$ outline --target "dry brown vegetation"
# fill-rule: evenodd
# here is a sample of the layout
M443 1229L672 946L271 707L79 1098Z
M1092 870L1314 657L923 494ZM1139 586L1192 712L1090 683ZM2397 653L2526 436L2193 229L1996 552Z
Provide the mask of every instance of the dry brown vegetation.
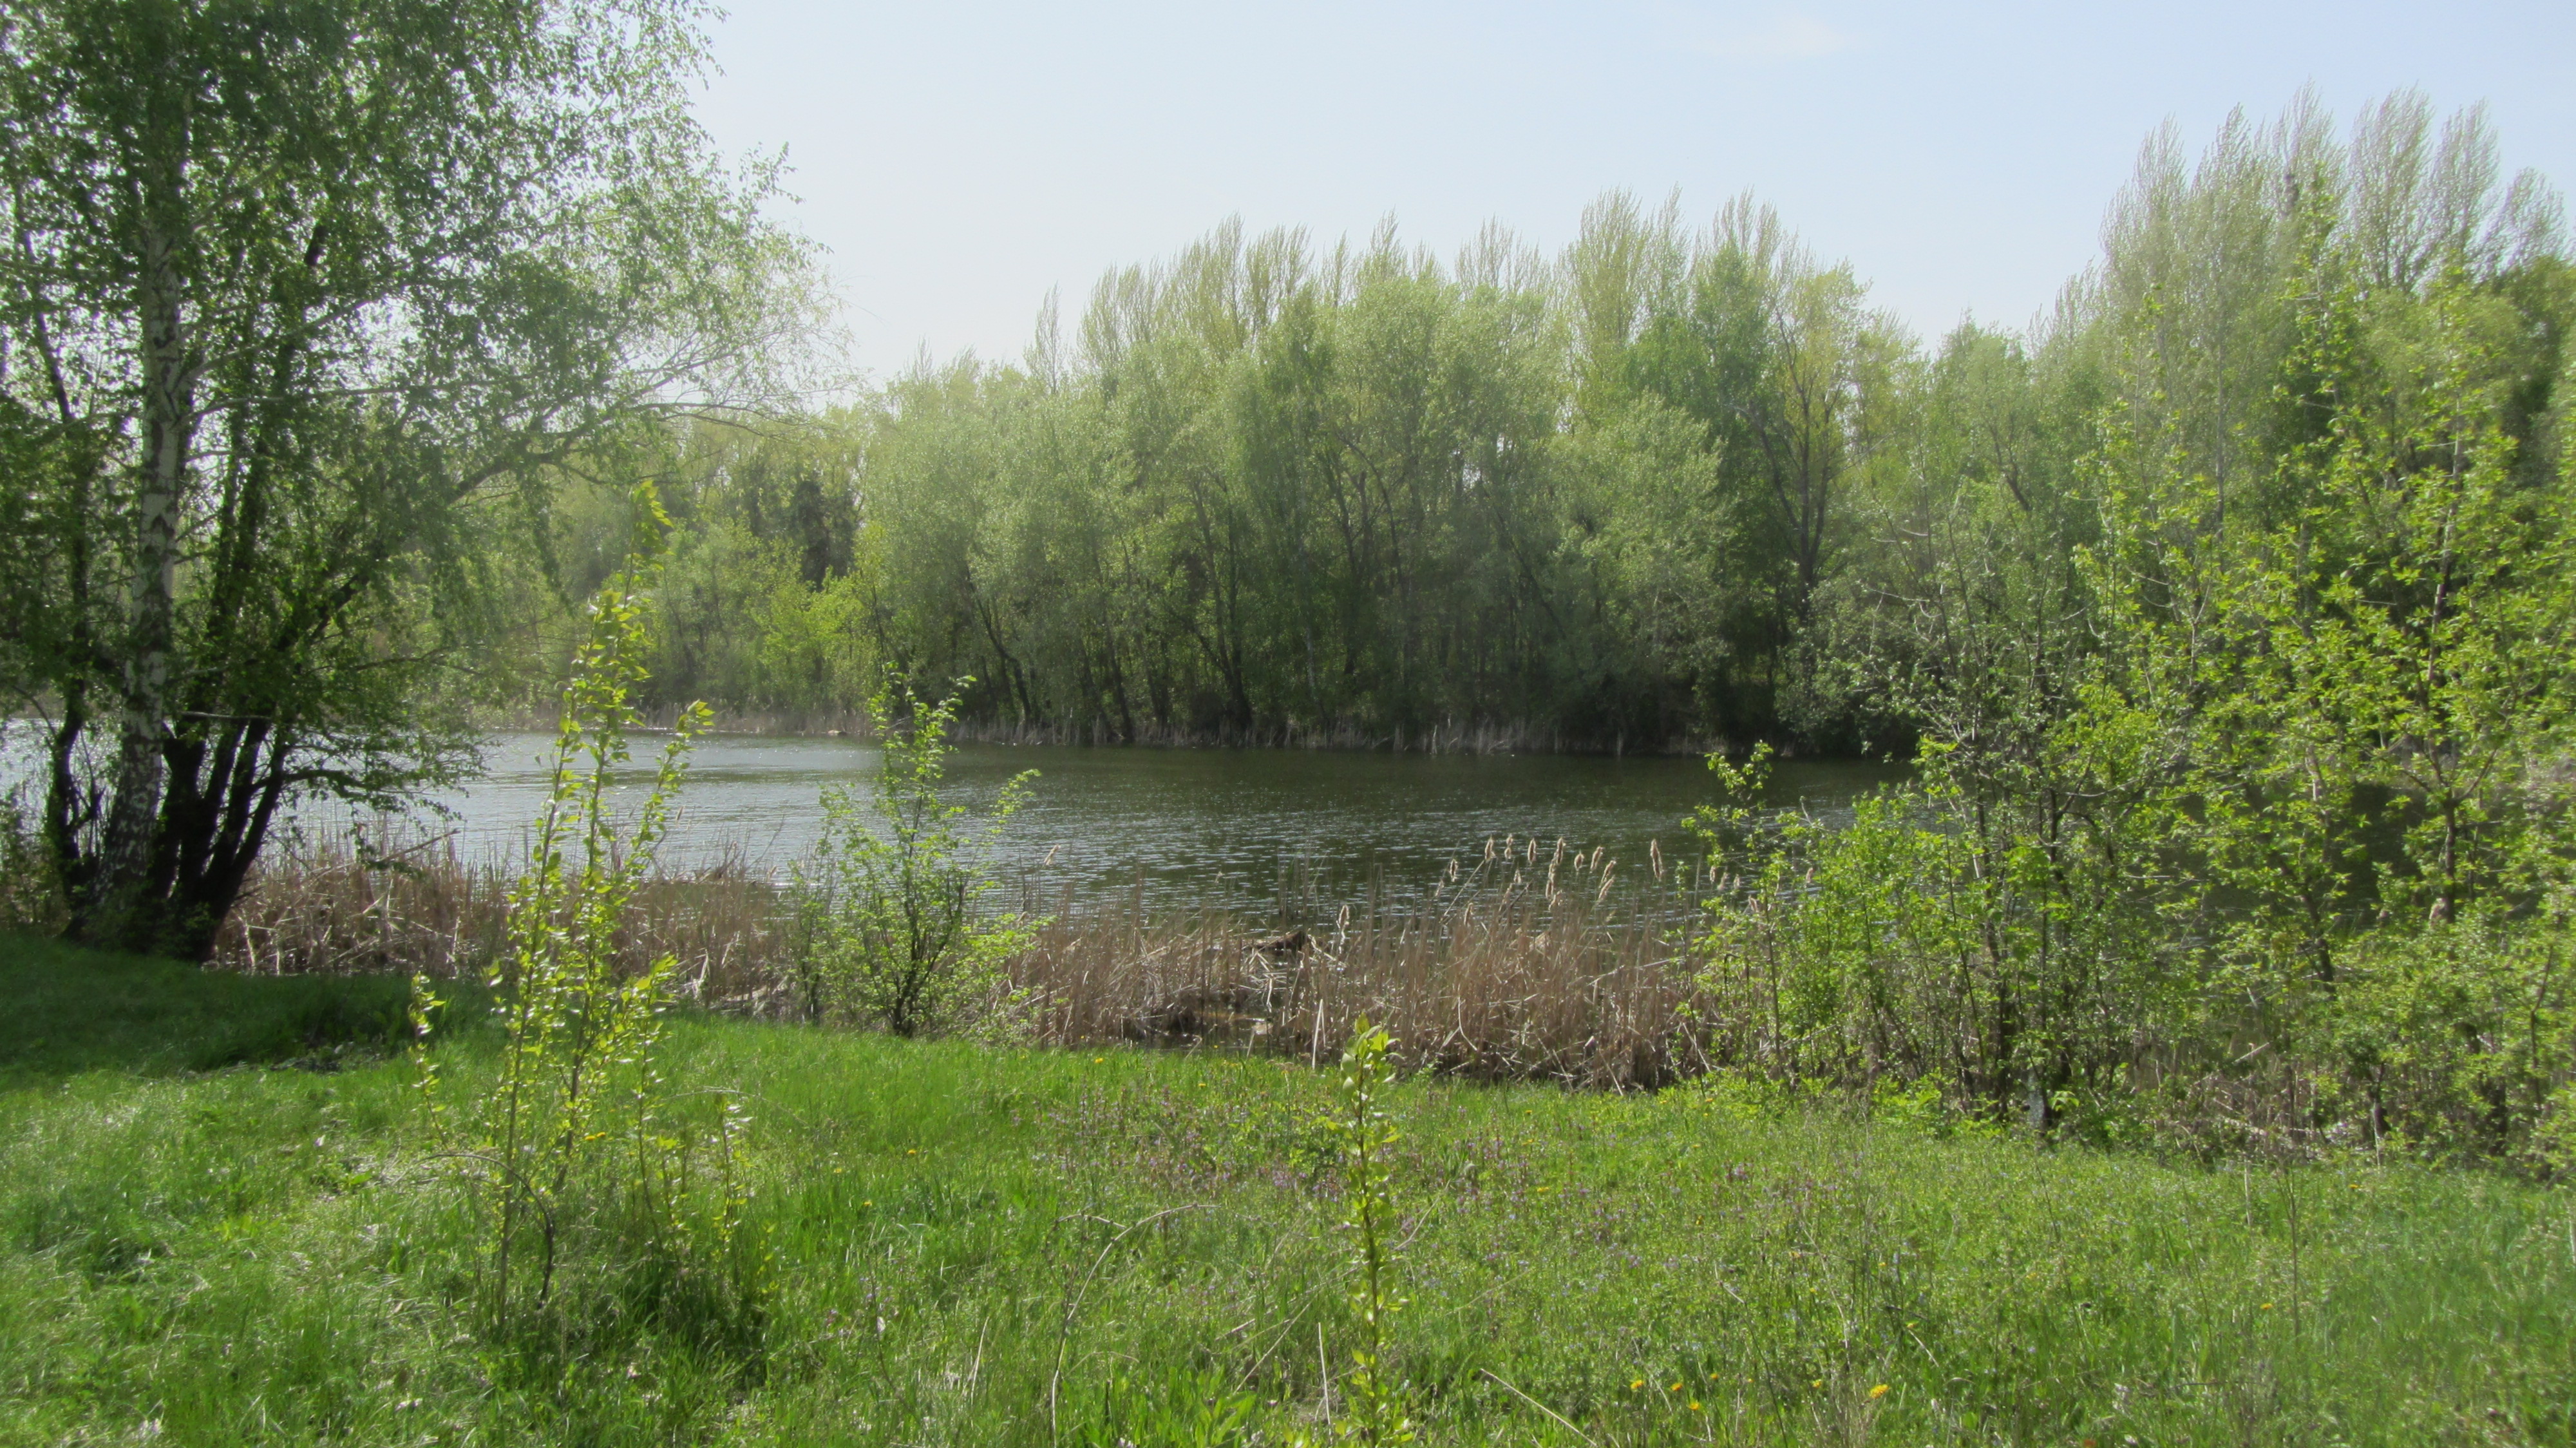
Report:
M449 977L480 973L505 939L512 870L496 860L466 860L448 837L382 842L344 835L282 852L258 869L218 936L213 963L225 968L273 974L397 972ZM789 944L779 891L737 854L700 868L657 876L644 889L617 946L620 958L637 969L667 953L676 959L685 994L709 1004L756 1010L767 1004L784 972Z
M1455 868L1427 901L1341 908L1323 925L1262 938L1228 915L1156 921L1139 909L1061 913L1012 964L1014 978L1036 994L1041 1037L1066 1044L1117 1039L1225 1047L1333 1060L1360 1017L1389 1027L1410 1063L1483 1078L1540 1078L1616 1088L1658 1085L1705 1066L1691 1028L1698 989L1682 950L1680 922L1659 905L1658 884L1679 888L1656 858L1644 890L1625 888L1605 857L1516 841L1512 859L1496 844L1474 870Z
M1484 1078L1536 1078L1615 1088L1658 1085L1705 1066L1692 1022L1704 1014L1673 910L1688 888L1658 855L1630 882L1604 854L1516 839L1492 842L1475 868L1453 867L1426 899L1328 908L1309 900L1287 907L1310 923L1259 928L1231 914L1153 915L1134 894L1122 901L1056 899L1031 944L1009 961L1039 1040L1060 1045L1129 1042L1334 1059L1359 1017L1387 1025L1413 1063ZM282 854L252 882L218 940L219 966L263 973L423 972L447 977L483 970L502 940L510 873L497 863L465 861L446 838L382 844L346 837ZM784 892L738 857L655 879L618 948L635 967L668 952L693 998L718 1009L768 1016L792 1015L797 1002L788 985L798 935Z

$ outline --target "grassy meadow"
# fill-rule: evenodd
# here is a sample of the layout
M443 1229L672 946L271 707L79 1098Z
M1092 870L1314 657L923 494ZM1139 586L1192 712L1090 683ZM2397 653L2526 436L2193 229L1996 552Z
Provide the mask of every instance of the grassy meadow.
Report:
M694 1016L677 1022L668 1055L679 1096L718 1083L746 1091L754 1113L752 1221L768 1260L757 1322L727 1334L644 1313L614 1274L567 1280L559 1334L496 1347L465 1329L456 1302L472 1248L407 1061L388 1050L401 998L388 980L245 979L8 938L0 970L13 1009L0 1020L0 1440L12 1444L922 1443L1204 1445L1322 1438L1353 1330L1331 1173L1314 1126L1326 1075L1276 1058L1129 1050L1004 1050ZM1649 1095L1414 1080L1398 1090L1395 1190L1405 1233L1394 1354L1424 1443L2491 1444L2576 1442L2576 1201L2501 1177L2351 1160L2218 1168L1930 1132L1898 1106L1871 1118L1705 1084ZM490 1045L457 1015L439 1054L451 1081L490 1070Z

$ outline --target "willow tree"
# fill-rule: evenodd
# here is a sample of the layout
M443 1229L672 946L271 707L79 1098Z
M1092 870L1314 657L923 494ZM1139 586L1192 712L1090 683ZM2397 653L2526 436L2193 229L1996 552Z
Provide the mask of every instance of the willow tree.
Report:
M1717 560L1707 586L1713 625L1695 642L1704 673L1696 685L1726 727L1767 730L1779 721L1780 686L1794 670L1793 649L1810 630L1820 593L1844 565L1865 483L1898 442L1915 361L1913 344L1890 317L1866 306L1866 289L1845 265L1824 266L1767 209L1741 197L1722 209L1707 232L1686 247L1669 220L1622 223L1615 209L1596 211L1596 230L1576 252L1578 291L1595 290L1581 272L1586 248L1608 255L1621 225L1646 228L1632 270L1655 281L1606 311L1613 322L1591 330L1613 336L1633 313L1633 335L1615 346L1593 342L1593 420L1612 429L1637 425L1620 411L1648 403L1698 423L1715 471L1702 511L1703 554Z
M7 514L0 677L48 716L43 831L80 936L126 947L202 953L285 806L302 794L381 804L450 773L472 755L462 719L422 707L423 688L467 643L511 506L548 471L614 451L672 409L740 402L772 380L751 366L797 294L799 248L755 217L765 178L729 175L685 110L702 49L691 0L24 0L0 26L0 189L8 229L0 276Z

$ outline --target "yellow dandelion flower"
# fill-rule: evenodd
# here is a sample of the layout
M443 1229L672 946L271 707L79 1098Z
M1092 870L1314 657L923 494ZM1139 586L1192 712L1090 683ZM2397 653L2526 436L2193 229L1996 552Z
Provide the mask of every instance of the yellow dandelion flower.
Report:
M1873 1387L1868 1395L1873 1399L1881 1397L1890 1391L1890 1385L1882 1383Z
M1683 1385L1677 1381L1669 1385L1668 1392L1679 1392Z
M1633 1380L1629 1386L1631 1391L1641 1390L1645 1385L1645 1381L1642 1378Z
M2259 1310L2269 1311L2274 1309L2274 1304L2270 1302L2261 1303Z
M1811 1388L1821 1389L1824 1386L1823 1380L1819 1379L1811 1381Z
M1702 1405L1699 1401L1694 1399L1688 1403L1689 1410L1695 1412L1702 1411Z

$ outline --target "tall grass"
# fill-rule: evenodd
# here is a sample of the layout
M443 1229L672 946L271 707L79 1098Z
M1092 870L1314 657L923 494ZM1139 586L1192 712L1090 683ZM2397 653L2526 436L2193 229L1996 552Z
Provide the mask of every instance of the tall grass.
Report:
M509 897L518 870L498 859L469 859L450 836L388 833L373 837L354 829L293 847L259 867L218 937L214 961L221 968L256 974L420 973L443 979L478 977L506 944ZM641 884L615 938L615 957L629 974L666 955L676 960L680 993L702 1004L763 1012L784 980L792 936L774 885L738 848L692 868L656 871Z
M470 1222L425 1191L419 1096L401 1062L145 1075L82 1064L0 1091L0 1443L248 1445L819 1443L1274 1447L1345 1412L1356 1320L1343 1181L1311 1126L1331 1100L1327 1073L1215 1052L999 1050L686 1016L672 1021L669 1067L681 1100L720 1087L756 1103L748 1218L775 1250L766 1371L756 1377L668 1332L607 1335L538 1382L456 1331L455 1295L474 1261ZM1473 1087L1414 1077L1382 1099L1401 1141L1387 1159L1408 1306L1386 1352L1423 1443L1649 1448L1704 1444L2028 1445L2576 1444L2576 1264L2567 1194L2489 1174L2433 1171L2369 1153L2245 1170L1933 1133L1811 1102L1758 1110L1738 1082L1650 1094ZM30 1031L69 1030L116 961L0 950L0 990L66 1005ZM242 981L178 968L152 992L278 997L375 981ZM460 1031L439 1048L449 1080L470 1091L497 1079L491 1037Z
M1658 859L1649 863L1643 888L1625 888L1605 855L1513 841L1508 852L1496 841L1474 868L1454 867L1426 900L1345 905L1311 927L1260 933L1222 912L1156 920L1134 896L1125 910L1061 910L1012 963L1015 979L1043 1002L1036 1017L1042 1040L1067 1046L1114 1040L1216 1046L1330 1062L1340 1055L1362 1016L1385 1027L1399 1042L1406 1065L1484 1079L1545 1079L1618 1089L1666 1085L1705 1066L1695 1026L1703 1001L1688 955L1686 921L1668 907L1688 886Z
M1687 951L1689 869L1654 856L1633 873L1601 853L1516 838L1488 843L1484 859L1451 868L1425 897L1324 906L1310 894L1283 900L1283 912L1311 923L1291 929L1222 912L1152 916L1136 891L1121 899L1023 900L1021 912L1047 921L1005 964L1038 1041L1067 1047L1117 1042L1232 1049L1329 1063L1341 1054L1360 1016L1383 1024L1401 1043L1405 1064L1483 1079L1543 1079L1616 1089L1667 1085L1707 1066L1699 1025L1709 1006ZM480 974L504 942L510 870L464 858L447 837L366 839L351 833L291 852L261 869L218 941L218 965L260 974L415 972L450 978ZM795 1013L794 968L805 941L778 887L737 851L714 864L654 876L641 887L616 942L622 968L632 972L668 954L685 996L732 1013L777 1017Z

